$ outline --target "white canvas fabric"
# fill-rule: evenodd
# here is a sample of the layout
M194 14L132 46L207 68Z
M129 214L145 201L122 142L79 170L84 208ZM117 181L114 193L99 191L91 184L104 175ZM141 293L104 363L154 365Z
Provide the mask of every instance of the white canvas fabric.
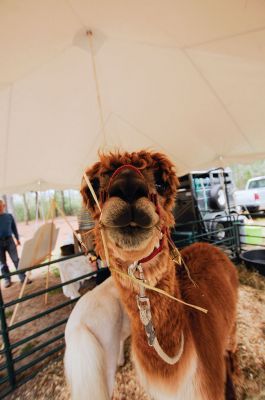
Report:
M32 238L27 240L24 244L22 249L22 253L20 257L19 264L19 268L21 269L41 263L50 256L55 247L59 232L59 228L56 228L54 222L47 222L42 225L37 229Z
M61 280L62 283L66 282L73 279L80 277L89 273L93 272L93 266L84 255L79 257L66 260L59 262L58 263ZM79 290L81 286L84 281L84 280L74 282L70 284L63 286L63 292L65 296L72 299L76 298L80 296ZM91 275L87 280L92 278Z
M265 156L265 2L260 0L187 1L183 0L132 1L128 0L39 0L1 0L0 8L0 193L9 193L48 189L79 188L84 168L95 161L99 150L119 149L137 150L145 148L166 152L176 164L179 174L196 169L224 166L236 162L248 162ZM94 59L85 31L93 30ZM93 59L96 66L97 82L93 68Z

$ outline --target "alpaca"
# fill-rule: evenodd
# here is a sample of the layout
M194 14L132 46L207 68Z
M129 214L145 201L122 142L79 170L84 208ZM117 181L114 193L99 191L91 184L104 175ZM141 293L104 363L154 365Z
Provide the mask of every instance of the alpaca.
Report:
M100 156L100 160L85 172L99 200L99 208L87 185L87 179L83 179L81 191L85 203L90 210L95 221L96 251L104 258L104 241L106 242L113 279L130 320L132 333L132 356L140 383L153 400L223 400L227 398L235 398L233 393L228 393L227 388L231 383L226 366L228 356L235 351L236 344L235 333L237 290L238 283L236 269L226 255L219 249L206 243L196 243L184 249L181 253L181 261L177 266L170 250L169 228L175 224L172 212L178 184L174 166L166 156L160 153L142 151L130 153L112 153ZM140 281L183 301L208 309L207 314L176 301L156 291L142 288ZM134 280L128 278L128 274L134 277Z
M65 372L66 377L70 390L72 400L89 400L91 399L106 400L110 399L113 389L117 365L120 366L124 364L124 341L130 334L130 324L127 316L120 302L117 290L114 285L111 277L105 281L94 289L86 293L76 304L69 318L66 326L65 335L66 347L64 360Z

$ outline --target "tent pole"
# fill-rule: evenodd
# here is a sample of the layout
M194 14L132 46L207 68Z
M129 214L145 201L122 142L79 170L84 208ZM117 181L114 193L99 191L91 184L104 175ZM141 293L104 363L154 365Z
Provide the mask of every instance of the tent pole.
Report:
M51 220L52 218L51 225L50 237L49 246L49 256L48 260L50 263L52 254L53 232L54 218L56 203L54 199L52 199L51 205L50 209L49 214L51 213ZM45 287L47 291L49 284L50 268L49 264L47 267L46 276L46 283ZM45 295L45 305L47 305L48 299L48 292L46 292Z

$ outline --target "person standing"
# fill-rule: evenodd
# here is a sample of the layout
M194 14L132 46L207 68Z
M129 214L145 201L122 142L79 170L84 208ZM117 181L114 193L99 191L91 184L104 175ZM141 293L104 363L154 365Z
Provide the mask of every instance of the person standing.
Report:
M19 235L18 233L16 224L12 214L5 212L5 204L3 200L0 200L0 265L1 273L4 277L4 287L8 287L11 286L11 279L9 275L6 275L10 272L6 261L6 252L8 253L15 266L16 269L18 269L19 260L16 246L20 245ZM19 273L18 276L22 284L25 278L25 273ZM14 235L16 242L16 244L14 240L12 235Z

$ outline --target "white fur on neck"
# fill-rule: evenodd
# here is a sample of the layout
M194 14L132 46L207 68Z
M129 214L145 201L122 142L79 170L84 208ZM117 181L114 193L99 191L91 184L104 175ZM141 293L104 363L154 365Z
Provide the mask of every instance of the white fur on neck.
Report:
M203 400L198 382L197 370L198 362L197 356L195 352L194 352L190 359L190 363L182 379L181 384L177 387L170 387L170 384L165 383L165 385L161 384L157 384L154 378L150 378L146 375L144 371L138 362L136 357L134 354L134 363L138 378L139 382L146 392L148 393L152 400Z

